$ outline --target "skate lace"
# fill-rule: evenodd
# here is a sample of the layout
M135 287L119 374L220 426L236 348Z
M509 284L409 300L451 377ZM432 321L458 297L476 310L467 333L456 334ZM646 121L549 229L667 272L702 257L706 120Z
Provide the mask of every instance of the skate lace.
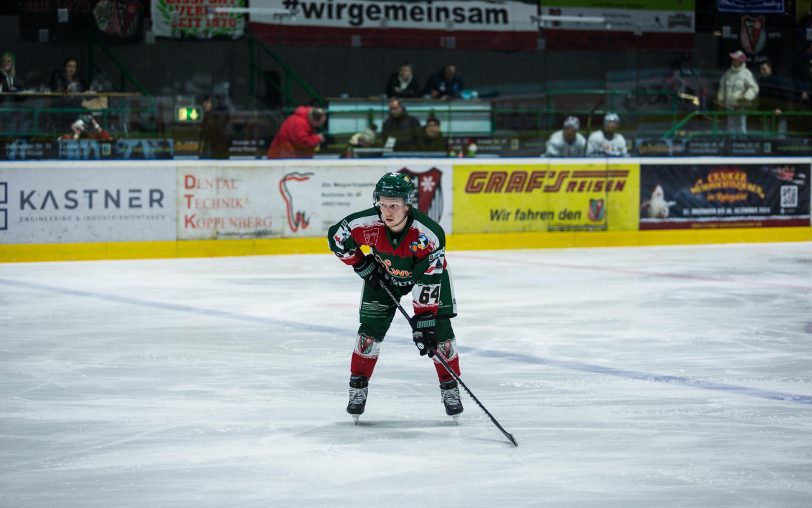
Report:
M453 406L460 405L460 397L458 388L442 390L442 398L445 405L449 406Z
M352 404L361 404L365 402L366 397L366 393L365 389L361 388L350 388L350 393L349 402Z

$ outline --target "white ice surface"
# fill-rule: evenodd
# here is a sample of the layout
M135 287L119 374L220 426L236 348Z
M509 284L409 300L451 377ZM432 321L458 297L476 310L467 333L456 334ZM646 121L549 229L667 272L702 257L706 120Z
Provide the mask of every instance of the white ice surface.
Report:
M460 314L453 322L460 348L463 380L520 444L514 449L468 396L458 426L444 414L432 364L417 354L401 316L395 318L371 382L367 410L357 427L345 412L349 361L357 326L360 280L331 255L21 264L0 265L0 507L157 507L396 506L805 507L812 506L812 244L793 244L448 253Z

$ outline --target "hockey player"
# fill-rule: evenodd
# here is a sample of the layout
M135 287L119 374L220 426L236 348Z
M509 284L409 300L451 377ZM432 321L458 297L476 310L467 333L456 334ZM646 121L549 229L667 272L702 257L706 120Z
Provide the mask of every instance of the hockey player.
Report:
M368 392L368 383L377 362L381 345L395 314L396 306L381 285L385 285L398 299L411 291L413 300L414 316L411 320L414 341L422 355L441 355L458 376L460 371L455 339L450 320L456 313L456 304L445 260L445 233L437 223L412 206L416 201L414 184L408 174L388 173L378 181L373 192L373 207L350 215L331 227L328 232L329 247L344 263L351 266L364 281L360 310L360 324L350 365L349 400L347 412L357 420L364 411ZM435 357L434 362L440 385L441 397L448 415L455 416L463 411L457 383ZM369 246L371 253L366 255L359 248L363 245Z
M621 134L617 132L620 122L619 117L616 113L610 112L605 115L603 123L603 129L591 133L587 142L586 157L623 157L628 156L627 148L625 139Z
M580 126L578 118L574 116L570 116L565 119L562 130L557 131L552 134L546 144L546 151L545 155L548 157L583 157L585 152L586 142L585 137L578 132Z

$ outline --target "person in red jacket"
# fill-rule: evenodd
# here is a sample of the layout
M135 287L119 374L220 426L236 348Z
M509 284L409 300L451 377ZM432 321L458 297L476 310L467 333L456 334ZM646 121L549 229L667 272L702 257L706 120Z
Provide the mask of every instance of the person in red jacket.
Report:
M323 108L304 106L300 106L283 122L268 151L268 158L312 158L318 145L324 141L324 136L315 130L323 126L326 120L326 114Z

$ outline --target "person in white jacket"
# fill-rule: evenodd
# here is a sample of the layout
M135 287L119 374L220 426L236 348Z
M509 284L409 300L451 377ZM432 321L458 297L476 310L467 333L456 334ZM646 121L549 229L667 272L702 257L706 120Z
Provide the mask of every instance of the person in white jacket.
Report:
M624 157L628 156L626 140L618 131L620 121L619 117L616 113L610 112L604 116L603 125L603 129L595 131L590 134L587 142L586 157Z
M745 65L747 57L740 49L729 54L731 61L731 65L722 76L720 81L716 99L720 106L728 110L727 121L728 132L739 134L747 134L747 115L736 115L729 112L752 109L754 100L758 97L759 87L751 72Z

